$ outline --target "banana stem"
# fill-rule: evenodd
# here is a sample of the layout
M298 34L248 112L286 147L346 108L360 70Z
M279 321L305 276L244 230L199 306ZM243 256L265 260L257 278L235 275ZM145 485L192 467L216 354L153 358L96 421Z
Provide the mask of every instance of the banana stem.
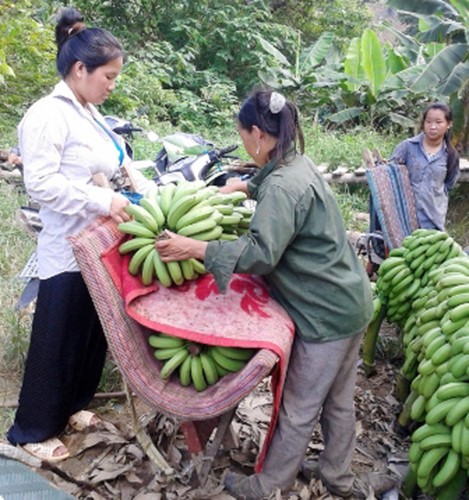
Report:
M382 304L377 315L368 326L364 336L362 355L366 377L368 377L376 372L374 362L375 364L375 353L377 341L382 322L386 316L386 306Z

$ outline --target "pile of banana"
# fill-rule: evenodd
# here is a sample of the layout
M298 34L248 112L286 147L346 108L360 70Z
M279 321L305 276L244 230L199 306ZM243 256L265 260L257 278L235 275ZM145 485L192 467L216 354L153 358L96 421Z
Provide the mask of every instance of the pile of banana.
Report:
M131 275L140 275L143 285L150 285L156 278L163 286L180 285L185 281L195 279L206 272L203 263L196 259L192 259L164 263L155 247L155 241L164 230L168 229L182 235L204 241L220 239L225 240L234 240L249 231L249 226L253 211L242 204L247 196L241 192L221 194L216 186L206 186L202 180L161 186L148 190L138 204L129 204L126 208L126 212L133 217L133 221L120 223L117 229L133 237L119 246L119 252L123 254L132 253L128 268Z
M438 268L441 263L447 260L464 254L460 245L444 232L433 230L418 229L404 239L402 247L393 249L380 266L378 272L377 287L380 299L386 303L388 320L402 326L402 321L408 316L414 296L427 284L431 271Z
M241 370L257 351L253 349L219 346L210 346L161 333L149 335L148 340L149 344L154 350L154 355L156 359L164 363L160 372L162 379L169 379L173 373L177 372L181 386L188 386L192 384L197 391L203 391L210 385L217 383L220 378L228 374Z
M403 247L392 251L390 257L381 265L376 289L381 301L381 307L387 307L387 318L401 325L405 361L399 373L410 383L410 390L404 403L402 414L408 413L410 420L422 424L411 434L412 444L409 450L410 471L409 476L424 493L440 498L458 498L466 486L469 474L469 258L447 233L419 229L406 239Z

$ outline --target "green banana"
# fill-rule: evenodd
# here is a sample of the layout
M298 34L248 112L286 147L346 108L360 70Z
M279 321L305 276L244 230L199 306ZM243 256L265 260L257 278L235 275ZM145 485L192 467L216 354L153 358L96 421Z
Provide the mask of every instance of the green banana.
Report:
M179 261L180 266L183 276L185 280L191 280L196 279L197 275L192 264L190 260L182 260L184 261Z
M424 419L425 413L425 406L426 400L424 396L420 394L417 398L413 403L411 407L410 416L413 421L420 421Z
M430 425L425 423L418 428L412 433L411 438L412 442L419 442L428 437L432 435L441 434L445 433L450 434L451 430L446 425L441 423Z
M452 308L463 304L468 304L469 302L469 291L466 293L461 293L457 295L451 296L447 299L447 301L448 307Z
M178 346L180 347L175 347L161 348L155 349L154 353L153 354L156 359L163 361L169 360L170 359L182 349L187 349L183 346Z
M171 286L173 283L171 276L169 272L166 264L161 259L159 252L157 251L153 256L153 260L155 271L156 276L161 285L167 288Z
M222 219L219 223L219 225L224 226L237 226L241 220L242 218L241 214L234 213L230 215L224 215Z
M139 204L151 215L155 221L159 229L162 229L165 223L165 217L159 205L156 200L144 198L141 198Z
M440 378L436 372L434 372L422 378L422 380L419 389L420 394L422 394L425 400L429 399L432 395L438 388L440 383Z
M221 240L228 241L235 241L239 239L239 237L237 234L222 232L219 239Z
M449 448L448 446L441 446L443 447L433 448L428 450L424 452L419 462L417 470L417 476L421 478L428 478L438 463L445 457L448 452Z
M133 237L133 238L124 242L120 245L118 250L120 254L124 254L137 251L140 248L146 245L155 243L155 238Z
M448 413L454 405L455 403L459 402L462 398L450 398L440 402L428 412L425 419L427 424L432 425L441 422L445 420Z
M435 351L431 358L432 363L436 366L440 365L445 362L449 360L451 356L451 345L448 343L443 344L436 352Z
M175 230L177 221L192 208L196 205L197 201L196 197L192 194L179 198L175 201L173 200L167 216L167 225L171 230Z
M234 211L234 207L230 204L217 204L213 205L213 208L225 216L232 215Z
M154 254L158 252L154 246L151 251L147 255L144 260L142 266L141 276L141 280L143 285L148 286L153 282L155 276L154 259Z
M243 202L247 199L247 194L241 191L234 191L231 193L229 193L225 195L231 204L236 205L238 205Z
M186 357L186 358L180 366L179 369L179 376L180 384L185 387L190 385L192 383L191 372L191 366L192 356L190 355Z
M123 233L129 234L137 237L150 238L155 239L156 233L148 228L144 225L137 221L133 220L134 221L123 222L118 225L118 230Z
M219 380L219 376L217 371L215 362L208 352L201 351L199 355L205 379L209 385L213 385Z
M469 345L469 333L468 335L464 335L455 339L451 338L452 345L451 348L451 352L452 356L454 356L462 352L466 354L468 352L464 352L466 344L467 345Z
M450 368L450 370L452 374L456 379L460 379L462 377L466 375L467 370L469 367L469 354L463 354Z
M213 228L213 229L192 235L191 237L194 239L201 241L208 241L215 240L219 238L223 232L223 228L218 225Z
M216 349L221 353L227 357L232 359L244 361L251 359L256 352L256 349L248 348L231 347L223 346L216 346Z
M173 261L165 263L170 276L173 283L179 286L183 284L184 280L184 278L181 267L178 261Z
M436 448L446 447L450 447L452 442L451 441L451 433L444 433L442 434L437 434L431 435L423 439L419 442L421 449L425 451Z
M439 488L445 485L451 481L455 477L459 470L460 466L460 454L451 449L450 449L444 463L434 477L432 483L435 488Z
M179 219L176 223L175 229L178 231L184 227L195 223L205 219L212 216L214 209L211 205L201 207L197 204Z
M450 310L449 315L449 319L450 317L451 321L456 322L466 319L469 321L469 303L463 303Z
M462 419L454 425L451 430L452 448L455 452L460 453L461 453L462 436L463 436L462 432L465 425L464 419Z
M168 379L177 368L183 363L186 358L190 355L188 350L184 346L175 354L170 359L165 362L161 370L160 374L162 379Z
M453 426L469 413L469 396L466 396L458 401L455 405L451 408L446 416L446 420L445 421L448 426Z
M171 206L174 193L176 189L176 184L168 184L160 187L160 206L164 215L167 216Z
M189 260L192 265L194 270L197 274L202 275L206 274L207 272L203 263L197 259L193 258L189 259Z
M245 367L246 361L240 360L236 360L228 357L218 350L217 346L211 347L210 354L215 362L223 368L231 372L236 372Z
M191 357L191 374L192 382L196 390L200 392L207 388L207 383L204 376L200 355L196 355Z
M155 248L153 243L147 245L142 247L134 253L130 260L128 267L129 273L133 275L137 275L145 259L150 252Z
M174 193L172 203L177 203L181 199L187 196L195 195L197 192L205 186L204 182L202 186L198 181L190 181L188 182L181 182L176 185L176 189Z
M180 235L189 237L195 234L200 233L205 231L209 231L217 226L216 222L213 218L209 217L189 225L182 227L178 232Z
M469 396L469 384L465 382L455 382L440 386L436 392L438 398L443 401L444 400L452 398L458 398L465 397Z
M150 213L142 206L130 203L123 209L127 214L132 216L137 221L141 223L151 231L155 233L159 232L159 227L156 221Z
M183 338L162 334L157 335L151 335L148 339L150 346L156 348L161 349L174 348L178 348L184 346L186 341Z

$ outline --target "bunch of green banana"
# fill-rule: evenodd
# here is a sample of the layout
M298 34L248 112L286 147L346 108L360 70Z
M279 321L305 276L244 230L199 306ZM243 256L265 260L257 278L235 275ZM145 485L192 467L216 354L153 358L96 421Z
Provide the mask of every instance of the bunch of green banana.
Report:
M420 286L415 293L408 293L411 307L402 320L404 355L405 360L400 372L410 383L410 390L399 419L405 422L407 418L422 425L412 434L412 444L409 451L411 470L417 485L424 493L440 498L444 491L451 491L456 482L460 488L462 470L466 475L469 466L469 257L460 252L453 242L446 259L428 266L420 276ZM402 273L403 279L405 266L402 259L410 265L409 247L393 255L394 263L380 276L384 278L392 267L398 266L397 274ZM422 243L427 252L436 245L444 252L449 251L440 248L447 239L434 237L430 240L424 238ZM399 279L392 285L392 273L386 282L391 284L384 287L386 292L381 291L387 301L392 295L392 289L398 285ZM413 271L421 268L425 262L413 267ZM378 292L383 283L377 283ZM420 240L425 234L420 231ZM420 247L412 245L413 249Z
M155 241L166 228L182 235L204 241L217 239L232 240L247 230L253 211L241 204L247 199L244 193L221 194L216 186L206 186L203 181L195 181L164 185L158 189L156 185L145 193L138 204L129 204L124 210L133 217L132 221L119 224L117 229L133 237L120 245L119 250L121 254L132 253L128 269L131 274L140 276L144 285L149 285L156 279L164 286L180 285L187 280L192 280L206 273L203 263L196 259L163 263L155 247Z
M254 349L232 347L210 346L161 333L150 335L148 339L149 344L154 350L154 357L164 363L160 373L163 379L169 379L173 373L178 372L180 384L187 387L192 384L197 391L202 391L218 382L220 378L227 374L236 372L242 369L255 353Z

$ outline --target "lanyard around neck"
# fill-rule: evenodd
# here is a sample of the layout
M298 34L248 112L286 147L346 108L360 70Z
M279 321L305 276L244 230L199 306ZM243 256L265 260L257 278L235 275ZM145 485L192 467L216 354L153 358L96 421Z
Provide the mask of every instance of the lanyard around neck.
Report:
M100 126L111 139L113 142L119 154L119 166L122 166L124 158L124 151L123 149L116 139L112 134L110 130L109 130L98 120L94 117L93 116L94 121Z

